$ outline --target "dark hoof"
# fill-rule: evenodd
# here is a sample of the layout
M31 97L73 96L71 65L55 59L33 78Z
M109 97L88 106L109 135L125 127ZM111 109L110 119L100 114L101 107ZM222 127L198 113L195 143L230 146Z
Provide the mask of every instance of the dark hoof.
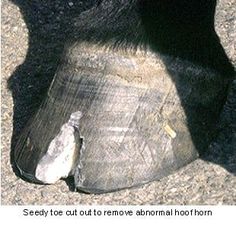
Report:
M47 97L37 113L26 127L15 148L15 162L21 173L32 181L49 184L54 183L58 180L73 174L76 188L85 192L98 193L107 192L135 186L161 178L175 171L198 157L198 151L194 143L189 126L189 116L183 103L189 103L189 109L193 109L191 126L195 128L204 147L208 146L212 128L208 124L209 118L199 114L195 109L200 109L204 111L206 105L216 98L210 86L220 87L218 83L209 79L209 89L205 91L205 98L202 93L193 81L183 83L181 97L176 82L180 80L179 76L186 75L186 67L192 74L201 72L201 74L213 72L179 59L170 58L172 64L168 65L175 71L175 79L170 77L159 55L150 52L146 53L139 51L132 54L106 50L94 45L84 43L69 48L65 55L64 63L58 71L50 88ZM176 66L181 63L182 67Z

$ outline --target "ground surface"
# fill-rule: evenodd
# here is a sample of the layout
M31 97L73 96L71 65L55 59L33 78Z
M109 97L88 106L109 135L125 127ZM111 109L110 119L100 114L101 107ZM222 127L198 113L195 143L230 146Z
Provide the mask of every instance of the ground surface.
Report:
M55 71L67 32L69 31L71 18L92 5L93 1L87 1L57 0L53 1L41 0L30 1L18 0L2 0L2 130L1 147L2 151L1 178L1 196L2 204L8 205L39 204L71 204L111 204L115 205L126 204L223 204L236 204L236 94L236 81L233 85L222 117L221 124L222 129L217 141L213 143L207 157L208 161L199 159L170 176L158 181L147 184L139 188L124 190L118 192L100 195L90 195L73 192L65 181L60 181L54 185L46 186L31 184L21 179L15 175L11 167L10 158L11 143L17 138L17 134L39 105L43 94L48 87ZM236 33L236 0L220 0L217 8L216 27L222 43L232 63L236 66L236 51L235 47Z

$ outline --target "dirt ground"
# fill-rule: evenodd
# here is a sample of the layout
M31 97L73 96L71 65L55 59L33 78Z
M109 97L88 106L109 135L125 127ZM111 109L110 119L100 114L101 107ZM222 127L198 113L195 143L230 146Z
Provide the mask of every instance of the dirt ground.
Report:
M227 103L222 114L221 124L221 131L217 139L209 149L209 156L205 159L199 159L162 180L153 182L138 188L124 190L117 192L99 195L90 195L72 191L67 181L62 180L54 185L36 185L25 181L15 175L10 162L11 145L17 137L17 135L31 115L36 111L53 77L54 72L58 64L58 59L71 24L71 18L86 9L92 6L94 1L57 0L53 1L43 0L26 1L20 0L2 0L2 68L1 72L2 100L1 108L2 114L1 137L1 201L3 205L74 205L78 204L123 205L158 205L165 204L184 205L207 204L212 205L225 204L236 205L236 199L236 80L232 85ZM216 20L216 29L231 62L236 66L236 0L220 0L217 7Z

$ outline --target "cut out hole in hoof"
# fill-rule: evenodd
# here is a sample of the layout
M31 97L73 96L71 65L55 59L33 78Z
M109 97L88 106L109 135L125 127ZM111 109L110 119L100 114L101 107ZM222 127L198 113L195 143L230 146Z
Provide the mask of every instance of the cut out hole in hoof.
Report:
M76 164L77 160L79 156L79 151L82 143L82 139L80 138L79 129L79 121L82 116L81 112L77 111L79 112L72 113L70 118L68 122L63 125L59 133L51 142L46 153L43 157L39 162L37 166L35 175L38 180L42 182L48 184L56 183L59 179L68 177L73 170Z

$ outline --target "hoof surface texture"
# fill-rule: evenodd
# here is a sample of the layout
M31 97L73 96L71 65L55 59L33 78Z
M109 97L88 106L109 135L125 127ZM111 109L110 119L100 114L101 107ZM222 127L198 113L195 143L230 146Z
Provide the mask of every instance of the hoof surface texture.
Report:
M105 49L99 46L85 43L72 46L65 51L65 56L62 63L57 72L45 99L37 113L29 122L21 136L15 148L15 163L24 176L33 181L49 184L72 175L77 189L91 193L103 193L140 185L166 176L196 159L199 153L194 141L196 135L204 147L208 145L211 129L207 121L209 117L206 105L214 100L215 96L212 88L220 86L210 75L215 73L186 61L179 63L180 59L167 56L160 56L149 51L138 50L133 53ZM205 90L205 99L196 80L188 80L189 74L199 74L203 75L208 74L209 89ZM180 87L176 85L181 80L184 75L187 82ZM170 61L168 68L162 63L163 58ZM173 76L168 76L171 69ZM195 134L191 131L195 127ZM192 118L188 117L192 113Z

